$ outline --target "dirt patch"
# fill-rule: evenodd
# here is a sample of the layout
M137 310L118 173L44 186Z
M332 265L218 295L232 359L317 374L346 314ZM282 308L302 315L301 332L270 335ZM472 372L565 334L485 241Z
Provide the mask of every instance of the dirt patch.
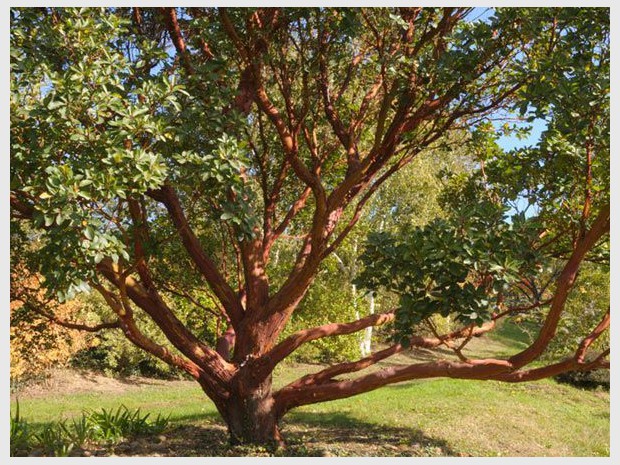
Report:
M167 386L195 384L191 381L181 380L163 380L136 376L121 378L112 378L100 373L85 370L63 369L58 369L49 373L44 379L21 386L11 394L11 399L18 397L22 399L27 398L48 397L55 393L70 394L98 392L103 393L119 393L137 390L150 386Z

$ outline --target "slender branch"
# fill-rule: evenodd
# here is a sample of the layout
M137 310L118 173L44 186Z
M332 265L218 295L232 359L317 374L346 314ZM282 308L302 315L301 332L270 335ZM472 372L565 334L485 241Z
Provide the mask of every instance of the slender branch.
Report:
M363 209L365 205L375 192L389 177L408 163L415 157L416 153L412 153L402 158L388 169L379 177L371 185L357 203L352 217L344 228L326 249L323 254L323 258L332 253L348 235L360 219Z
M586 229L586 222L590 215L592 200L592 174L593 142L592 134L594 126L594 121L592 120L589 125L586 143L585 147L586 153L585 185L584 188L585 192L584 197L584 202L580 222L580 236L584 237Z
M334 105L329 86L329 82L327 64L325 58L325 54L327 46L326 35L324 31L320 33L320 41L319 68L320 72L318 82L322 96L325 114L334 132L342 144L347 154L347 161L349 165L359 162L359 157L356 149L350 136L340 118Z
M356 361L343 363L331 366L323 370L313 374L307 375L292 383L286 386L286 388L294 388L310 384L324 383L339 375L360 371L385 359L405 350L407 348L399 343L382 350ZM494 322L488 322L480 327L473 325L468 326L444 335L434 337L414 336L410 338L408 347L421 347L427 349L435 348L442 344L446 344L452 340L460 338L467 334L468 339L481 336L494 328Z
M308 198L311 192L311 188L307 187L304 190L291 206L280 223L269 237L265 245L265 249L267 252L275 240L282 235L292 220L305 205Z
M216 317L226 316L225 312L219 306L217 311L213 309L202 304L188 293L181 291L170 286L165 284L161 284L161 288L165 291L182 298L187 300L195 306Z
M143 286L128 275L128 270L122 273L118 266L105 258L97 267L98 271L121 292L121 297L125 297L137 305L151 317L171 343L182 353L206 372L211 373L213 377L221 382L230 379L235 368L228 363L215 351L196 338L174 314L161 299L155 299ZM129 300L125 300L124 305L129 307Z
M552 302L552 299L546 299L548 300L540 301L536 302L530 305L525 306L511 307L500 313L493 315L493 319L496 320L501 318L507 315L512 314L525 312L533 309L548 305Z
M570 371L587 371L595 369L609 369L609 361L603 359L609 354L608 350L600 354L593 362L587 363L582 363L570 358L554 364L527 370L498 374L488 379L492 379L507 382L520 382L540 380L546 378Z
M98 332L107 329L114 329L120 327L120 323L118 320L110 322L105 322L94 325L89 325L81 323L72 322L62 319L50 312L46 311L34 302L28 300L23 302L25 305L39 315L58 325L69 329L87 332Z
M373 314L361 319L347 323L332 323L312 328L299 331L290 336L270 350L263 358L268 361L268 366L273 367L302 345L308 342L321 338L349 334L353 333L370 326L379 326L394 320L394 312L387 312L379 314Z
M53 323L69 329L82 331L87 332L98 332L107 329L113 329L120 328L120 324L119 321L107 322L102 323L92 326L84 324L69 322L61 319L53 315L48 315L41 313L41 315L49 319Z
M179 55L182 64L185 69L190 75L195 74L189 58L189 54L179 26L175 7L158 8L164 19L165 25L176 50Z
M11 208L19 212L24 219L31 219L34 212L34 207L31 205L26 203L21 199L17 195L17 194L11 191L10 194L10 204Z
M248 51L244 45L229 17L228 14L227 8L218 8L218 12L220 20L223 26L225 31L229 37L233 42L238 52L241 56L243 60L248 61Z
M405 347L400 344L396 344L356 361L347 362L331 366L316 373L306 375L287 385L282 389L297 389L307 385L318 384L322 384L328 382L337 376L349 373L360 371L405 350Z
M274 398L280 415L297 406L344 398L371 391L386 385L415 379L445 377L467 379L488 379L511 370L511 364L505 360L491 359L482 359L468 362L442 360L403 366L395 366L382 369L351 380L344 380L327 382L320 384L310 384L300 388L285 387L275 393Z
M579 363L583 363L585 359L587 350L596 339L601 336L602 333L609 328L610 324L610 307L607 311L602 319L596 327L580 344L575 354L575 360Z
M583 371L599 368L609 369L609 349L602 352L591 362L585 363L579 359L584 347L601 334L608 325L608 319L606 315L599 325L580 345L574 358L567 359L561 362L525 371L515 371L516 367L509 360L489 359L451 361L443 360L406 366L393 366L349 380L336 380L335 377L343 374L360 371L405 349L399 344L395 345L354 362L348 362L332 366L314 374L307 375L282 388L274 395L279 416L292 408L302 405L348 397L373 390L389 384L415 379L441 377L472 379L490 379L511 382L520 382L541 379L571 370ZM467 332L467 337L473 337L475 328L470 326L450 334L462 336ZM434 346L443 342L444 337L428 340L421 338L417 342Z
M209 284L217 297L222 303L233 325L237 325L243 317L243 309L237 295L220 274L216 266L206 254L198 239L190 227L179 200L175 192L170 185L165 185L156 191L151 191L147 194L154 199L163 203L167 210L181 238L182 242L190 257Z
M121 299L117 298L114 294L101 285L96 283L92 283L93 287L99 292L114 312L118 315L120 326L127 337L132 343L165 362L171 365L181 369L196 378L201 375L202 369L196 364L173 354L166 348L156 343L142 333L136 325L130 307L121 303Z

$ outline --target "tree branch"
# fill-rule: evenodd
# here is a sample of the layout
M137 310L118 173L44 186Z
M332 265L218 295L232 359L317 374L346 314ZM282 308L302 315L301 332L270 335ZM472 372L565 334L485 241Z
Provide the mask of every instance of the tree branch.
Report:
M168 32L177 52L178 53L182 64L188 74L193 75L194 71L189 58L189 54L179 26L175 7L167 8L160 7L159 10L164 19L165 25Z
M167 210L181 238L182 242L190 257L212 288L214 293L221 302L231 320L233 326L238 325L243 317L243 308L235 292L226 282L219 272L216 266L206 254L199 241L190 227L179 200L175 192L170 185L165 185L156 191L151 191L147 194L154 199L163 203Z
M94 333L102 330L119 328L120 324L119 320L111 322L105 322L94 325L89 325L81 323L71 322L60 318L52 313L46 311L37 304L29 300L24 300L24 306L25 305L39 315L47 319L53 323L68 329Z
M173 354L166 348L154 342L143 334L137 327L130 308L123 306L117 297L103 286L93 282L93 287L99 292L114 312L118 315L120 326L127 337L132 343L165 362L171 365L181 369L196 378L200 376L202 369L196 364Z
M442 360L405 366L395 366L382 369L351 380L328 380L320 384L311 384L301 387L284 387L274 394L279 416L293 408L304 405L348 397L373 390L386 385L415 379L445 377L467 379L488 379L511 370L511 364L505 360L491 359L483 359L467 362Z
M394 320L394 312L387 312L379 314L373 314L361 319L347 323L332 323L312 328L299 331L290 336L274 347L266 354L261 358L266 361L270 371L274 367L299 347L308 342L321 338L349 334L359 331L370 326L379 326Z
M19 212L24 219L31 219L34 212L34 207L24 202L22 199L18 198L17 194L12 191L10 193L10 204L11 208Z
M542 353L554 336L569 293L576 279L581 263L586 255L602 236L610 231L610 208L609 204L602 208L598 216L589 231L578 242L572 254L556 282L556 288L551 307L537 338L529 347L509 359L517 368L523 367L532 361Z
M122 297L130 299L150 316L160 328L169 341L183 354L220 382L230 379L235 368L213 350L196 338L174 314L161 299L154 299L143 286L126 273L122 273L117 265L108 259L104 259L97 267L99 272L120 291ZM129 307L129 299L123 302L125 307Z
M609 328L610 324L610 307L607 311L597 326L580 344L578 349L575 354L575 359L578 363L582 363L585 361L586 353L588 349L591 345L603 332Z

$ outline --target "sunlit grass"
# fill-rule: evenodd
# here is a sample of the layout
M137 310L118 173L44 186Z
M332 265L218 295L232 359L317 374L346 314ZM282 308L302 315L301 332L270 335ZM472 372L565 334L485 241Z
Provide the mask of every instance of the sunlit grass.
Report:
M441 444L443 452L480 456L609 456L609 393L602 391L585 391L550 380L522 384L446 379L434 379L402 383L347 399L307 406L291 412L283 422L283 432L292 431L299 436L305 430L338 432L343 436L364 430L372 430L374 441L381 441L381 430L390 435L403 433L409 437L422 437L431 444ZM76 393L34 397L20 399L20 415L31 423L39 425L56 420L80 415L84 409L116 408L122 403L130 409L139 408L146 413L169 415L172 425L187 425L222 424L215 408L196 383L178 382L144 386L115 393ZM488 353L513 353L523 347L524 336L518 327L506 326L497 336L478 343L471 349L481 355ZM278 368L273 384L280 386L310 371L320 370L321 366L301 365L286 365Z

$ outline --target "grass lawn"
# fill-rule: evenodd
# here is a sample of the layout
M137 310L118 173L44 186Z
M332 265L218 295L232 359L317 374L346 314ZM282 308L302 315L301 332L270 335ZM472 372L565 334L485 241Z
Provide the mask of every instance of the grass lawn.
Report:
M283 434L294 445L290 450L301 455L354 455L427 456L450 455L495 456L609 456L609 393L604 391L584 391L548 380L531 383L513 384L485 381L435 379L403 383L347 399L307 406L293 411L283 420ZM136 455L244 455L244 450L227 450L225 428L213 406L196 384L189 381L116 384L114 389L82 392L63 393L56 389L19 397L21 415L36 425L81 414L83 409L114 409L121 404L147 412L170 414L171 424L165 449L159 444L142 443ZM479 352L503 352L521 344L513 328L505 328L497 338L477 343ZM279 385L320 367L296 364L277 369L275 384ZM401 356L400 362L405 364L407 356Z

